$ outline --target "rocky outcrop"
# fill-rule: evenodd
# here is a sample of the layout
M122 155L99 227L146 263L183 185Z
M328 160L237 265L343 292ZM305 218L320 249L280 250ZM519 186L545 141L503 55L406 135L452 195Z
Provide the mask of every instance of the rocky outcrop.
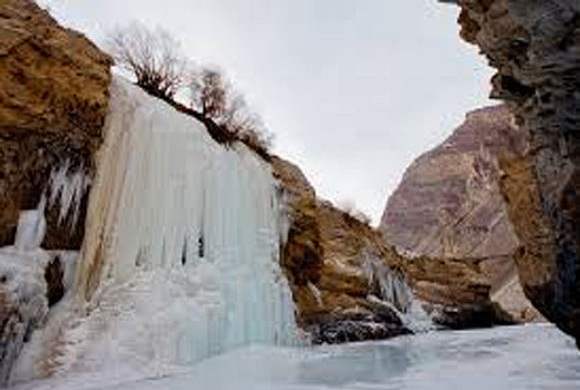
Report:
M439 322L455 328L488 325L498 322L520 322L541 318L524 296L520 289L507 287L506 283L517 283L513 257L519 244L508 216L506 204L500 190L501 170L499 166L499 158L520 159L525 139L522 133L513 125L513 118L505 106L497 106L477 110L468 114L464 123L442 144L416 159L406 172L399 186L389 199L381 223L381 230L387 239L410 257L420 256L433 258L432 264L427 264L429 259L413 260L411 268L420 296L437 307Z
M459 0L461 35L466 41L476 44L487 57L491 66L498 70L492 81L492 96L506 101L520 128L525 132L528 143L525 160L503 160L503 170L507 173L502 180L502 190L508 201L510 218L522 245L516 257L520 277L525 293L546 317L580 342L580 219L580 169L580 2L573 0L554 0L538 1L516 0Z
M317 200L314 190L297 167L275 156L272 162L275 175L280 182L287 209L285 213L288 217L288 230L287 239L282 250L282 265L289 279L296 305L299 324L309 333L315 343L332 343L386 338L411 332L401 320L401 315L410 303L411 295L401 271L402 260L391 247L386 246L378 232L356 218L336 208L328 202Z
M101 129L107 112L110 59L79 33L61 27L32 0L3 0L0 4L0 106L0 246L13 243L20 210L36 208L50 184L51 173L56 176L59 168L69 166L67 174L90 175L93 164L93 156L101 142ZM44 244L45 248L79 248L83 234L84 207L80 207L75 229L71 233L72 213L63 217L54 206L47 209L48 229ZM61 195L54 193L53 198Z

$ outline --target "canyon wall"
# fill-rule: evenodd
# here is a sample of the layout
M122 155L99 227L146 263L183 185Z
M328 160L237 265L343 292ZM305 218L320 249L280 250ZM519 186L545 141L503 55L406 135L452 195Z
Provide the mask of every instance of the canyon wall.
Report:
M310 333L315 343L326 342L332 343L386 338L411 332L414 325L409 322L425 320L420 318L411 318L413 295L407 284L403 268L404 260L390 247L386 245L378 232L363 222L330 204L317 198L315 191L297 166L276 157L272 161L274 173L280 182L286 207L285 213L288 217L288 236L282 251L282 265L289 279L296 304L298 323Z
M524 159L504 159L502 169L506 174L501 181L502 191L508 202L508 211L521 245L515 258L525 293L544 316L580 342L580 216L579 208L580 184L580 49L580 3L575 0L458 0L461 10L459 20L462 38L478 46L497 72L492 81L492 96L506 101L516 119L517 125L526 133L527 145Z
M500 190L500 180L503 173L499 167L499 158L517 159L521 155L525 141L523 133L514 126L513 118L505 106L497 106L477 110L467 114L465 122L439 146L417 158L407 170L399 186L389 199L382 218L380 228L386 239L411 258L409 263L417 283L415 288L423 299L441 307L445 315L442 322L455 327L500 322L523 322L542 318L524 296L520 288L513 256L520 245L508 216L506 204Z

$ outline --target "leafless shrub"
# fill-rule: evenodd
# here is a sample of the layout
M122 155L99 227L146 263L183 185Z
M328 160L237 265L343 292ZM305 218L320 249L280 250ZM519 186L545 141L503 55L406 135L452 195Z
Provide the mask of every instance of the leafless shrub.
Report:
M139 23L135 22L125 27L117 28L111 32L107 41L108 49L118 65L133 74L138 85L152 95L162 98L171 100L182 86L184 81L184 74L186 61L180 51L180 44L165 31L160 29L151 30Z
M265 158L269 158L268 150L271 143L271 138L260 118L250 110L243 96L236 92L229 81L219 69L195 66L180 53L180 44L163 29L151 30L139 23L134 22L126 27L114 29L109 35L107 46L119 66L135 76L136 84L152 95L163 99L181 111L195 117L203 122L214 139L220 143L242 142ZM176 101L175 96L184 86L188 89L190 101L189 108Z
M344 200L338 203L337 208L344 213L344 215L357 221L365 225L370 226L371 222L371 218L362 211L357 209L354 201L350 200Z
M191 71L189 84L191 108L199 112L206 117L212 119L215 123L224 128L231 137L244 143L255 151L262 155L266 155L271 143L271 139L260 117L251 111L244 97L235 91L231 84L221 71L211 68L203 68L198 71Z

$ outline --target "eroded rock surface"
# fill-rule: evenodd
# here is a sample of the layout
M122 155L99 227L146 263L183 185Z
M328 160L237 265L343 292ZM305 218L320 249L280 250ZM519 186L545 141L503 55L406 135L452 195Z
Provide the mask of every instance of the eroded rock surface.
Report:
M110 59L79 33L61 27L32 0L3 0L0 5L0 246L13 243L19 213L22 209L35 209L48 185L52 173L68 163L72 171L90 175L93 164L93 156L101 141L101 129L107 112ZM83 234L84 207L81 207L76 229L70 230L72 216L67 216L67 220L59 222L59 211L49 207L47 211L48 231L44 244L45 248L79 248Z
M411 267L414 278L417 282L416 288L423 299L433 303L439 313L440 323L457 328L469 326L488 325L498 322L521 322L541 318L518 288L506 288L506 284L516 282L518 277L514 270L514 255L520 244L508 216L506 203L500 191L501 170L499 166L500 158L520 159L525 142L524 134L513 125L513 118L505 106L496 106L477 110L468 114L464 123L441 145L419 157L407 170L400 185L388 201L380 228L387 239L411 257L433 257L433 264L427 264L428 259L415 260Z
M522 284L526 294L547 319L555 323L564 331L580 340L580 169L580 3L576 0L460 0L461 14L459 19L462 37L480 48L497 72L493 79L493 96L505 100L527 138L526 158L522 160L504 160L502 169L507 173L502 182L502 190L508 200L508 213L523 246L516 257Z
M297 167L279 158L274 158L272 162L275 174L281 184L281 189L288 208L288 237L282 251L282 264L289 279L297 309L299 325L310 333L315 343L332 343L386 338L411 332L401 320L400 312L405 310L411 297L401 270L402 259L384 243L379 233L347 213L337 209L330 203L317 200L314 190ZM395 302L394 306L386 301Z
M393 244L402 249L420 255L451 258L472 257L484 258L509 254L516 249L518 241L511 227L504 202L499 189L500 170L497 165L499 153L517 155L523 143L521 133L510 124L511 116L505 107L498 106L477 110L468 114L464 123L447 139L439 146L417 158L407 170L399 186L388 201L381 222L381 229Z

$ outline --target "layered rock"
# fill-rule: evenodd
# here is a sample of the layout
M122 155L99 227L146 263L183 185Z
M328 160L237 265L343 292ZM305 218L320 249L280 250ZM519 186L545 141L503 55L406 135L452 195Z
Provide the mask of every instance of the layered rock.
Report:
M56 179L60 169L68 167L67 172L61 172L61 177L73 177L90 176L93 165L93 156L101 143L101 131L107 111L110 59L79 33L61 27L31 0L3 0L0 4L0 106L0 246L9 244L13 242L20 210L36 208L50 184L50 178ZM48 229L44 244L47 248L79 248L83 233L84 207L80 207L77 219L71 215L62 216L54 206L47 209ZM79 202L84 202L87 179L78 185L84 189ZM75 228L71 230L72 220L76 219ZM61 195L53 193L53 200Z
M464 123L442 144L416 159L405 173L400 185L389 199L381 223L381 232L402 252L414 257L423 256L411 262L411 272L420 296L436 305L441 324L454 327L489 325L495 322L520 322L540 317L517 288L506 289L505 283L517 283L517 275L514 271L513 257L519 245L508 216L506 204L501 194L499 183L502 173L499 167L499 158L519 158L524 142L523 134L514 126L512 117L504 105L477 110L468 114Z
M282 264L289 278L297 309L297 315L300 326L310 333L315 343L327 342L331 343L386 338L410 332L402 320L402 313L408 309L412 296L401 271L403 262L393 249L387 246L378 232L356 218L326 202L317 199L314 190L297 167L279 158L274 158L272 162L275 174L280 182L287 207L288 225L288 235L282 253Z
M502 182L502 191L508 200L510 219L522 244L516 258L523 287L526 294L547 319L555 323L564 331L580 340L580 231L579 227L580 165L580 10L580 2L573 0L558 1L494 0L460 0L461 12L460 19L461 35L466 41L476 44L487 57L491 66L498 70L493 80L492 96L505 100L527 138L528 142L525 159L503 160L503 170L507 173Z

